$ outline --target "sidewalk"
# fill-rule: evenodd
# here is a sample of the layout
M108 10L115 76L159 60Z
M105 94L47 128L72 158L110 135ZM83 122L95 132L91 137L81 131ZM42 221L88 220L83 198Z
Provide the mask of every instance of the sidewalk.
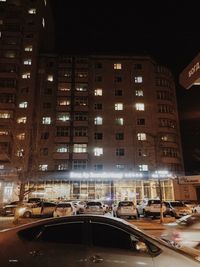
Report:
M160 222L160 219L143 218L138 219L140 220L135 220L131 221L132 224L143 230L165 230L165 226L164 224L175 221L175 218L171 217L167 218L163 218L163 223Z

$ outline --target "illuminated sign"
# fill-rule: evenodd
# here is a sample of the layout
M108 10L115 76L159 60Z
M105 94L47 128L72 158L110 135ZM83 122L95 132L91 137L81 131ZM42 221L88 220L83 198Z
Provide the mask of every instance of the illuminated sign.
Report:
M198 69L200 69L200 65L198 61L188 72L188 76L189 78L196 72L197 72Z
M106 178L117 179L121 179L126 178L124 179L137 178L141 178L143 177L142 173L138 173L130 172L126 173L116 172L99 172L101 173L95 172L71 172L70 174L70 178L86 179L93 178L101 179Z

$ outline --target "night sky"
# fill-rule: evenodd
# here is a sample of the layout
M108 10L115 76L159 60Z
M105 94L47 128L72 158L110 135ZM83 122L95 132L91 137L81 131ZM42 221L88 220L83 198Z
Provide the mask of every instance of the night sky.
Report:
M81 1L51 0L56 24L56 45L57 51L81 54L93 53L96 54L128 54L143 53L150 54L159 62L170 67L174 74L178 75L182 70L196 55L199 51L200 46L199 19L199 10L197 1L182 1L178 0L158 1L157 0L151 1L147 0L106 1Z
M96 1L86 0L84 1L50 0L53 7L53 13L56 25L56 52L64 53L83 54L122 54L120 55L149 54L159 63L165 65L170 68L175 77L179 114L182 136L182 143L185 161L186 172L191 173L200 173L200 166L199 161L194 154L198 151L200 160L200 125L199 106L200 92L199 88L193 86L189 91L180 86L178 80L180 72L185 68L200 51L200 35L199 8L198 1L194 0L164 0L160 1L156 0L134 0L114 1L106 0ZM197 113L196 121L185 123L185 113L194 114L193 110Z

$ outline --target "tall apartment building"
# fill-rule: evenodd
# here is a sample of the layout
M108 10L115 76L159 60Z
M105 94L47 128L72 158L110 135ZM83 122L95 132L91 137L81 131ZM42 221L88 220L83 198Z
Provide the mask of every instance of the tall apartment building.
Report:
M0 163L1 195L0 199L4 198L6 201L8 196L12 193L13 186L11 182L19 173L23 169L24 172L29 169L30 161L29 150L32 145L32 131L33 121L35 114L35 109L34 105L35 101L36 82L39 51L51 51L53 47L54 41L53 27L50 8L46 0L43 1L39 0L34 1L28 0L1 0L0 3Z
M160 189L158 181L153 175L157 172L163 170L168 171L174 175L182 174L183 166L177 110L175 88L173 78L169 70L159 65L149 56L99 56L95 55L85 56L66 55L60 56L50 53L39 53L43 51L50 52L53 41L52 27L49 7L46 1L38 1L0 0L0 6L0 110L0 158L1 200L5 201L10 199L13 195L14 181L22 177L27 183L27 187L34 185L34 195L54 198L61 197L68 198L135 199L140 200L146 197L158 197ZM163 173L162 188L164 199L174 199L173 181Z
M150 56L90 56L84 57L67 55L59 56L47 54L42 54L40 60L37 83L37 95L35 105L34 137L35 139L34 154L37 161L36 165L42 176L37 190L39 194L43 193L47 195L61 196L69 198L106 198L113 197L118 199L131 198L136 195L138 200L146 197L155 197L159 195L159 182L151 177L157 170L167 170L175 175L183 173L183 168L176 100L175 89L173 78L169 70L157 64ZM174 196L172 180L166 177L162 182L164 198L173 200Z

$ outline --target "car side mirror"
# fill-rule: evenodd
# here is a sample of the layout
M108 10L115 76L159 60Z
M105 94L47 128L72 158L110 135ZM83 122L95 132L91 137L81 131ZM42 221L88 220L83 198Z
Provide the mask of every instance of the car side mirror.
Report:
M141 241L137 241L135 244L136 251L143 252L148 252L148 248L146 244L145 243Z

